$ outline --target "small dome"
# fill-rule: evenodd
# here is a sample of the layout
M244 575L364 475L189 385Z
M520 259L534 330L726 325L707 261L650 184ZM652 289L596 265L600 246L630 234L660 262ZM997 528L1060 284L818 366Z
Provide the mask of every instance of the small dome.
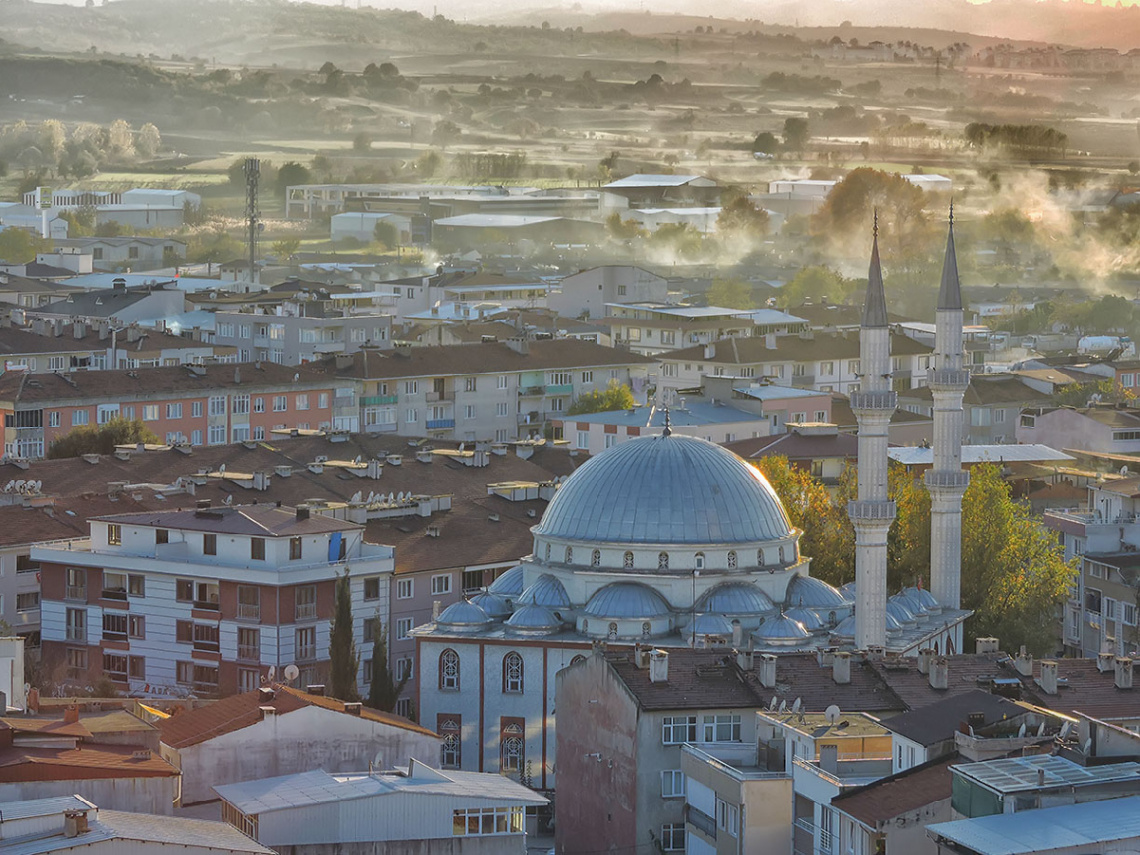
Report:
M816 613L806 608L795 607L788 610L785 615L802 624L810 633L824 628L824 623Z
M810 634L804 625L786 614L781 614L763 622L759 628L752 633L752 637L759 642L767 644L793 644L810 638Z
M715 614L699 614L687 629L688 634L694 636L703 636L710 635L731 638L733 631L733 627L730 621L724 616Z
M677 435L663 435L622 442L589 459L570 476L554 496L534 532L540 537L621 544L680 544L703 545L773 541L791 536L794 532L778 496L758 470L728 450L702 439Z
M854 603L855 599L855 581L846 583L838 588L840 592L849 603Z
M522 593L524 580L524 568L521 564L506 571L493 581L487 589L491 593L510 598L515 598Z
M555 609L569 608L571 604L570 600L561 582L551 574L543 574L530 585L518 596L517 603L521 605L537 605Z
M729 582L718 585L707 592L698 602L697 611L726 615L758 615L775 611L775 605L763 591L748 582Z
M500 620L511 614L511 609L505 598L488 591L483 591L471 597L470 602L483 610L492 620Z
M785 603L789 607L801 607L813 609L839 609L851 605L840 591L823 581L809 576L797 575L788 584Z
M549 633L559 631L562 627L562 621L549 609L543 606L531 604L520 607L505 623L510 630L521 633Z
M831 632L832 635L845 639L854 639L856 627L855 617L852 613L838 624Z
M899 602L907 608L916 618L920 618L927 614L927 610L920 598L908 593L905 590L892 596L890 600Z
M929 591L923 588L914 587L904 589L903 593L921 603L925 611L932 613L936 613L941 612L942 608L941 604L937 601Z
M629 582L617 582L604 587L597 591L585 606L584 613L592 617L615 619L654 618L668 616L671 611L666 601L655 591L645 585Z
M915 615L908 606L908 599L897 595L888 599L886 607L887 614L893 617L901 624L912 624L916 622Z
M885 620L887 633L895 633L903 631L903 624L892 614L888 604L888 607Z
M492 622L485 611L477 605L467 600L462 600L446 607L436 620L437 625L444 628L462 631L474 631L488 627Z

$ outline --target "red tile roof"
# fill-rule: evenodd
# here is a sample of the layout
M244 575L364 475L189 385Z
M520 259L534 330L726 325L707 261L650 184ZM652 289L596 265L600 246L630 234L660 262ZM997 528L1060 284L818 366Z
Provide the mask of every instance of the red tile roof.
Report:
M175 749L185 748L253 725L261 720L260 707L273 706L278 716L311 706L315 706L346 715L343 701L333 698L314 695L283 685L274 685L275 693L273 699L263 700L259 690L231 696L191 710L183 710L158 723L163 743ZM363 707L360 717L369 721L433 736L433 732L401 716Z
M26 748L18 746L0 749L0 783L15 783L33 781L55 781L175 776L180 774L179 770L160 757L148 751L145 758L136 755L137 749L131 746L84 746L74 749Z
M946 756L879 780L867 786L842 792L832 800L832 805L873 829L902 814L917 810L936 802L950 799L952 783L951 765L959 761L958 753L953 752Z

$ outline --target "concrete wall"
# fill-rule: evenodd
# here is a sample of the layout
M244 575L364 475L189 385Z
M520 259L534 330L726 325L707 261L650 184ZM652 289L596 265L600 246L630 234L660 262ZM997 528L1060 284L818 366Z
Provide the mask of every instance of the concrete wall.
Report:
M37 781L0 784L0 803L78 795L94 803L103 809L164 815L172 815L174 802L178 794L179 780L177 776L165 777L96 779L90 780Z
M283 715L272 716L256 724L177 751L178 759L172 761L182 769L184 777L182 803L187 804L216 799L212 786L322 769L331 772L368 770L371 760L384 769L406 764L412 757L435 768L439 761L439 741L435 737L317 707L312 706Z

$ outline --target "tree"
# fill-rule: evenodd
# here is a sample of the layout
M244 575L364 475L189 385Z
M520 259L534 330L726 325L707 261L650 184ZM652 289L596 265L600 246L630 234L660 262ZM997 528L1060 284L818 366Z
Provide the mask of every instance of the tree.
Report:
M15 264L20 264L35 261L36 253L47 249L50 242L24 229L10 226L0 230L0 259Z
M394 676L389 667L384 628L377 613L375 617L372 650L372 676L366 705L373 709L389 712L395 708L398 698L410 676L410 671L406 672L398 681L394 681Z
M745 194L739 194L722 207L717 219L717 234L724 236L738 236L753 240L761 240L768 234L770 219L767 211L754 205Z
M139 443L158 444L161 440L140 420L130 420L120 417L115 417L100 425L88 425L75 428L52 443L46 455L49 459L71 458L91 453L107 455L112 454L118 445L135 445Z
M399 242L399 234L395 226L381 219L375 224L373 232L373 240L378 244L385 249L391 249L396 247Z
M306 184L310 183L311 177L310 170L298 162L290 161L281 166L276 175L276 185L278 194L284 199L289 186Z
M775 154L780 150L780 144L778 138L771 132L765 131L757 134L752 145L752 150L754 153Z
M726 277L719 277L714 280L707 294L709 305L733 309L745 310L755 308L755 304L752 295L752 288L744 281L736 278Z
M300 239L296 238L283 238L273 242L270 248L279 261L284 261L289 259L296 254L300 247L301 243Z
M784 144L786 148L801 154L806 146L810 136L808 123L807 119L799 117L789 117L784 121L783 132Z
M619 384L617 380L611 380L604 391L595 390L577 397L571 404L567 411L567 415L575 415L610 411L624 409L634 409L637 405L629 385Z
M357 685L358 655L353 636L353 625L349 571L347 569L336 581L334 608L334 616L330 626L329 652L331 673L331 695L342 701L359 701Z
M133 136L129 123L121 119L116 119L110 125L107 137L109 151L114 155L124 158L134 155L135 150Z
M136 146L140 153L145 157L152 157L160 150L161 144L161 136L158 128L152 123L148 122L141 127L138 133L136 142Z
M646 236L646 232L635 219L622 220L620 212L616 211L608 216L605 223L607 234L614 239L622 241L627 241L637 238Z
M857 281L845 277L830 268L816 265L801 269L792 279L781 288L780 301L784 308L792 308L807 301L820 302L826 297L829 302L840 304L845 302L857 288Z
M868 231L875 210L879 212L880 230L890 229L900 241L908 232L911 226L921 224L924 195L923 190L899 175L867 167L860 167L849 172L829 193L823 206L813 219L813 226L818 233L839 236L849 235L858 230Z
M373 141L371 135L365 132L359 132L353 137L352 144L353 150L358 153L367 153L371 151Z

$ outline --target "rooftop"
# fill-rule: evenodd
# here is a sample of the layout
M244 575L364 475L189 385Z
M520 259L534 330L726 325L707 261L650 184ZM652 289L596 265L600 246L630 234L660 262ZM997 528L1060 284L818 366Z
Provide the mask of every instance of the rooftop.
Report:
M147 752L144 757L134 746L100 745L85 744L82 748L46 748L15 746L0 749L0 783L11 783L35 781L64 781L101 779L170 777L179 775L180 771L157 755Z
M1001 795L1064 787L1076 787L1124 781L1140 782L1140 763L1134 762L1115 763L1099 766L1083 766L1056 755L1021 756L956 765L951 768L953 772L978 783L990 790Z
M969 465L988 462L997 463L1026 462L1033 463L1071 461L1076 459L1070 455L1040 444L998 444L994 445L962 445L962 463ZM906 466L933 465L933 447L898 446L888 449L888 457Z
M1012 717L1024 714L1028 710L1011 701L987 691L973 690L962 693L891 718L884 723L887 729L925 747L953 739L955 734L967 720L969 715L977 713L984 716L984 726Z
M176 530L188 530L261 537L289 537L308 534L359 530L361 525L320 514L311 514L302 518L294 508L264 504L256 504L160 511L146 511L111 515L94 518L103 521Z
M774 348L769 348L764 337L736 337L720 340L710 345L698 345L661 354L661 360L704 363L748 365L789 361L802 362L859 358L859 336L853 331L846 334L842 332L818 332L813 335L784 335L776 337ZM925 355L933 352L933 348L899 333L892 333L890 343L891 356ZM712 356L706 356L706 347L712 348Z
M862 787L845 790L832 800L833 806L873 829L896 817L951 798L952 778L949 767L959 759L955 752L947 756L911 768Z
M684 408L671 408L667 411L664 407L642 406L627 410L616 410L596 413L565 416L563 420L568 427L574 424L620 425L630 427L665 428L667 412L672 427L688 427L746 422L758 422L763 419L760 415L731 407L689 399Z
M603 185L603 189L618 189L660 187L678 187L685 186L694 182L703 182L712 187L714 183L697 175L645 174L634 174Z

